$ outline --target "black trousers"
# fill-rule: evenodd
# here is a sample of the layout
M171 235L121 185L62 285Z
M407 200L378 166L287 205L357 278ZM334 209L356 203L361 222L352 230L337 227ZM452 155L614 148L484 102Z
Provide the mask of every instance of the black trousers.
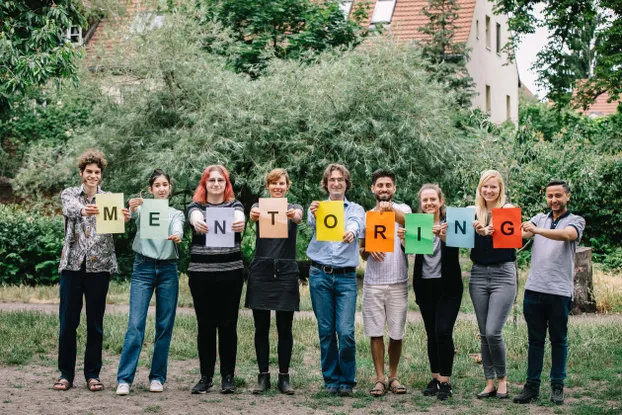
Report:
M462 290L448 293L443 285L442 280L438 279L421 280L415 289L416 301L419 306L428 338L427 346L431 372L438 373L442 376L451 376L455 352L453 340L453 329L459 312L462 296Z
M293 343L292 326L294 311L276 311L276 321L278 336L278 360L280 373L288 373L292 353ZM253 310L253 314L255 327L255 345L258 365L260 373L264 373L269 371L269 348L270 310Z
M61 376L71 382L74 380L77 349L76 331L80 323L80 319L83 302L83 296L86 303L86 312L87 332L86 347L84 359L84 375L86 380L99 377L102 365L103 321L110 278L110 273L87 273L84 263L80 271L62 271L60 279L60 296L59 317L60 323L58 365Z
M237 349L237 326L239 306L243 283L241 272L238 276L226 279L211 279L207 277L190 275L189 282L198 324L198 352L200 363L201 375L212 378L214 374L217 351L217 338L218 340L218 353L220 357L220 374L224 376L235 373Z

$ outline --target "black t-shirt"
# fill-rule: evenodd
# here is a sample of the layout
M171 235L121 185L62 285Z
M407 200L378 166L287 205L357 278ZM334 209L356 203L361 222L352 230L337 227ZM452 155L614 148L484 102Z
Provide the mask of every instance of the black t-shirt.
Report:
M255 258L288 259L296 260L296 250L297 224L288 219L288 238L260 238L259 220L256 223L256 245ZM287 210L292 209L303 210L301 205L288 203ZM258 203L255 203L252 207L258 207Z

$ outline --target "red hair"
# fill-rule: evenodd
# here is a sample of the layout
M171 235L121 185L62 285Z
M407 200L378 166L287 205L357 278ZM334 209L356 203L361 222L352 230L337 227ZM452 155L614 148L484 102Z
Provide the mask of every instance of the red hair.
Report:
M207 203L207 196L206 183L212 171L218 171L224 178L226 183L224 193L224 200L228 202L234 200L234 194L232 185L230 180L229 173L225 167L221 165L211 165L206 167L202 174L200 181L194 193L192 200L196 202L204 204Z

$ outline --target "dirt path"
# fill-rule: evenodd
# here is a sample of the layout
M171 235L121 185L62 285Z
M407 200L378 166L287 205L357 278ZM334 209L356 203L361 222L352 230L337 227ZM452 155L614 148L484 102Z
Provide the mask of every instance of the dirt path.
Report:
M58 314L58 304L34 303L0 303L0 311L36 311L53 314ZM581 314L583 315L570 316L570 324L591 324L618 323L622 324L622 314ZM129 311L129 305L123 304L108 304L106 307L106 313L123 313L127 314ZM408 311L408 322L422 322L421 314L417 311ZM295 314L295 318L309 318L316 319L312 311L300 311ZM189 307L178 307L177 314L194 315L194 309ZM475 321L475 315L470 313L460 313L458 318L462 320ZM356 322L362 324L362 312L356 312ZM243 309L239 312L244 315L252 315L251 310ZM155 313L155 306L150 306L149 311L150 314Z

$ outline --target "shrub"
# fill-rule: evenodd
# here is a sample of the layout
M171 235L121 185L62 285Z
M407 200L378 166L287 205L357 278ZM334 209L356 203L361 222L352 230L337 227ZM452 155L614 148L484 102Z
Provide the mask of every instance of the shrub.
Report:
M25 284L30 285L58 283L59 276L57 271L63 240L64 227L62 217L56 216L48 216L42 213L25 211L16 206L0 205L0 282L4 284Z

